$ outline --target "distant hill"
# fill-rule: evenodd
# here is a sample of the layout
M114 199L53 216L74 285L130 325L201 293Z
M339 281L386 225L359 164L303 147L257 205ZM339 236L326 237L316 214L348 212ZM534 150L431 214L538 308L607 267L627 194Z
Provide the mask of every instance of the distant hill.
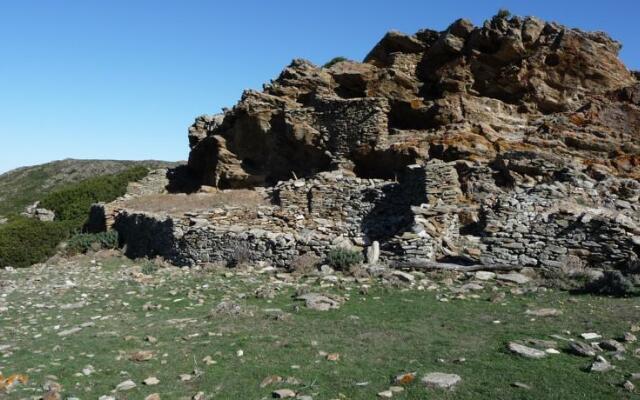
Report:
M19 168L0 175L0 215L6 215L22 211L26 206L40 199L46 194L62 186L96 176L117 173L134 166L141 165L152 169L176 166L181 163L151 160L137 161L111 160L86 160L66 159L43 164Z

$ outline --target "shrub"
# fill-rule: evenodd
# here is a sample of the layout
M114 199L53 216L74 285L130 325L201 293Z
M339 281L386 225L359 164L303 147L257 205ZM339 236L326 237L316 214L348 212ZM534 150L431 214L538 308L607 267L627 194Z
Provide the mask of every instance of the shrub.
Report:
M583 288L591 282L593 278L590 274L585 271L571 273L571 274L559 269L554 269L550 270L543 270L542 273L545 283L549 287L553 287L561 290L574 291Z
M321 261L320 257L319 257L312 252L308 252L294 258L290 264L290 270L295 273L302 275L306 275L314 272Z
M252 255L251 250L247 244L243 242L238 242L233 245L231 256L231 259L227 262L227 267L233 268L245 265L249 263Z
M330 266L337 270L348 271L351 267L361 263L364 261L363 255L360 251L339 247L330 250L327 256L327 261Z
M634 260L630 260L625 269L628 274L639 275L640 275L640 259L636 259Z
M509 18L512 14L508 9L502 8L497 12L496 17L500 19L505 19Z
M146 260L143 264L141 270L142 273L146 275L152 275L157 272L159 268L157 264L154 261L150 260Z
M77 234L70 240L69 249L73 252L84 252L91 248L116 248L118 240L113 233L105 233L97 235L89 235L79 234L87 220L92 203L112 201L126 193L128 183L142 178L147 175L148 171L145 167L134 167L119 174L105 175L93 178L64 187L49 194L40 202L40 206L54 211L57 219L53 222L44 222L32 219L10 215L8 223L0 225L0 268L8 266L19 267L25 267L45 260L55 254L58 244L66 239L72 234Z
M73 235L67 242L67 248L69 253L74 254L85 253L91 250L95 251L103 249L114 249L118 248L119 244L118 232L114 230L92 234L88 233L82 233Z
M338 63L344 61L348 61L348 59L344 57L338 56L340 57L335 57L328 62L323 65L323 68L329 68Z
M121 173L101 176L88 179L78 183L70 185L47 195L40 203L41 207L55 211L57 221L66 221L72 228L81 229L86 222L91 205L98 202L109 202L114 200L126 193L127 185L131 182L141 179L148 174L148 169L144 167L134 167Z
M589 293L605 295L609 295L623 297L637 294L633 282L621 272L616 270L611 270L609 271L605 271L602 277L586 285L583 291Z
M36 263L41 262L54 255L58 244L68 236L69 232L68 228L63 224L52 222L43 222L38 220L21 217L16 217L7 224L0 226L0 267L12 266L17 268L29 266Z

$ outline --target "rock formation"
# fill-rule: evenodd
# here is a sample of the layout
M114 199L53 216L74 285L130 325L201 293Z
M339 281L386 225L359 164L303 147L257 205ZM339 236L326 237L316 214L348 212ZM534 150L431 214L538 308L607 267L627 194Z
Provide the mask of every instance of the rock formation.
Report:
M190 130L190 169L207 185L232 188L271 184L294 177L304 177L339 167L352 170L361 177L390 179L408 165L436 158L448 161L464 160L476 163L510 165L509 170L516 179L536 179L553 172L531 164L530 159L555 160L561 164L596 176L601 169L612 175L637 179L640 175L640 143L638 139L640 88L635 76L618 60L619 44L603 33L588 33L532 18L494 18L477 28L465 20L458 20L442 33L424 29L411 36L391 31L374 48L362 63L344 61L323 69L303 60L295 60L261 92L246 91L237 105L222 115L198 118Z
M134 256L161 254L182 264L230 260L240 247L250 259L269 261L283 266L302 253L313 252L319 255L336 246L373 246L382 261L427 260L556 268L579 266L622 268L638 261L640 249L640 81L617 57L621 45L602 33L589 33L532 18L496 16L479 28L464 20L456 21L444 31L421 30L412 36L390 31L361 62L343 61L324 69L304 60L295 60L262 91L246 91L237 105L220 115L199 117L189 129L189 169L201 185L223 189L254 188L270 200L260 208L233 204L202 212L157 216L119 204L109 209L120 210L113 220ZM153 241L148 231L158 232Z
M39 201L33 204L26 207L25 210L21 215L30 218L36 219L41 221L48 222L55 220L55 212L44 208L39 207Z

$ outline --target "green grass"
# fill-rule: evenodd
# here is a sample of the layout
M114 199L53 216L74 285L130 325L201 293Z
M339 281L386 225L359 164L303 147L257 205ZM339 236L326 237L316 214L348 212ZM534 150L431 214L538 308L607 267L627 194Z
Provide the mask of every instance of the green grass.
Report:
M28 373L33 382L6 397L19 400L37 391L47 375L55 375L63 386L65 395L92 399L108 393L120 382L132 378L139 387L118 395L120 399L141 399L156 391L169 400L188 397L201 390L213 399L268 399L274 389L287 387L317 399L371 399L390 386L392 375L415 370L419 377L428 372L458 373L464 380L454 392L426 390L416 381L394 399L579 399L640 398L619 387L629 372L640 372L640 360L632 355L633 344L624 361L611 360L617 370L602 375L583 371L591 360L563 353L540 360L523 359L505 352L507 341L529 338L548 339L552 333L574 338L581 332L596 331L608 338L619 336L640 322L639 300L585 296L573 297L558 291L515 296L508 293L503 304L487 302L490 292L481 292L478 299L438 301L435 292L384 288L376 283L366 296L359 293L356 284L346 283L343 288L326 289L350 297L338 311L322 312L309 310L292 298L294 289L285 285L273 300L257 299L252 293L269 279L264 276L228 276L218 273L153 272L154 281L141 284L127 278L120 266L124 261L117 259L107 262L101 270L71 276L78 286L42 295L42 290L16 291L8 296L8 303L25 307L11 307L0 325L0 343L11 343L14 353L0 358L0 371ZM250 316L209 315L219 302L231 299L254 313ZM561 317L531 319L524 311L536 307L557 307L565 313ZM262 389L258 384L270 374L297 378L301 385L277 384ZM95 325L63 339L56 332L93 320ZM154 358L147 362L132 362L127 355L138 350L153 350ZM291 315L289 319L277 320L266 315L267 308L279 308ZM181 382L178 376L198 370L203 373L191 382ZM161 380L159 386L147 387L140 382L151 375ZM88 363L97 370L91 377L76 376ZM58 306L86 300L87 306L67 310ZM319 352L340 353L339 362L328 361ZM143 311L144 303L160 304L161 310ZM530 385L532 390L518 389L510 385L517 381ZM207 366L201 360L210 355L218 364ZM159 339L156 345L143 340L148 334ZM66 279L50 270L48 279ZM52 307L34 307L38 302ZM238 350L244 350L243 358L236 355ZM463 364L453 361L465 357ZM320 291L315 282L311 289Z

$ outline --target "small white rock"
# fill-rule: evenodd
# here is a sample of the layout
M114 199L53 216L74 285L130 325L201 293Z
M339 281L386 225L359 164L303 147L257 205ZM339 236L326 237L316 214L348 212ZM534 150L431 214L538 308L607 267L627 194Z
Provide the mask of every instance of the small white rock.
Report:
M122 382L116 386L115 390L118 391L125 391L130 390L136 387L137 385L131 380L127 380L123 382Z
M459 375L435 372L436 373L430 373L426 375L422 378L422 383L426 386L430 388L445 389L451 389L455 386L460 383L462 379Z
M143 382L145 385L150 386L156 385L160 383L160 381L155 377L147 377Z
M582 333L580 336L585 340L596 340L602 338L602 336L596 333L589 332L587 333Z

